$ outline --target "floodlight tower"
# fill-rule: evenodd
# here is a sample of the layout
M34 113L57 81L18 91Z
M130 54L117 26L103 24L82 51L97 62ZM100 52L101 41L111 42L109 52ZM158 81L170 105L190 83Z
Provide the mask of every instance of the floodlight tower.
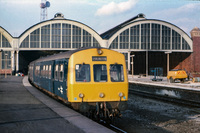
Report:
M48 17L47 8L50 7L50 2L46 0L41 0L40 6L41 10L40 17L40 21L43 21L48 19Z

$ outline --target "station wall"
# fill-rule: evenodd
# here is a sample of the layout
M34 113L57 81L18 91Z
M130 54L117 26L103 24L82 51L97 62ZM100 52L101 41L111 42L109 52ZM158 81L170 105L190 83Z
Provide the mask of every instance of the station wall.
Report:
M167 53L169 53L169 70L174 69L184 69L196 76L200 75L200 29L196 27L191 32L191 38L180 28L170 23L164 21L151 19L146 19L143 14L142 16L137 16L100 35L91 28L84 24L79 22L62 18L56 18L34 25L28 29L18 37L13 37L4 29L0 26L0 49L4 50L0 54L0 69L9 69L12 71L16 71L25 69L23 66L24 60L29 56L24 56L24 52L37 51L47 50L45 51L72 50L80 47L99 46L112 49L122 53L126 55L127 69L131 71L131 55L135 55L134 60L134 74L145 74L149 73L149 69L153 67L162 67L164 76L167 74ZM148 68L146 68L146 58L148 58ZM58 40L60 41L56 41L57 34L59 35ZM3 58L5 54L8 54L7 58ZM68 41L64 39L68 37ZM55 32L59 30L59 33ZM91 45L85 45L89 43ZM148 56L146 53L148 50Z
M189 73L192 77L200 77L200 29L196 27L189 33L191 33L191 37L193 42L193 52L191 53L186 53L181 54L181 56L183 59L178 65L173 68L178 69L183 69L185 68Z

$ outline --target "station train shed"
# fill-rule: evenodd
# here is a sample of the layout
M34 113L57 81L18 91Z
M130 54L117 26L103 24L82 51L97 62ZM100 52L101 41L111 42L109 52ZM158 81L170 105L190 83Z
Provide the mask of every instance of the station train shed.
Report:
M52 19L35 24L22 33L19 37L14 37L0 25L0 73L13 73L17 71L27 72L28 64L32 61L44 55L53 54L53 51L64 51L73 50L82 47L103 47L115 50L124 54L126 59L127 66L127 70L131 71L132 67L131 62L133 57L133 68L134 74L143 74L148 75L151 68L160 67L162 68L165 76L170 69L185 69L186 71L194 76L200 76L200 29L196 27L191 30L191 37L178 27L168 22L155 19L147 19L144 14L140 14L116 26L100 35L90 27L80 22L72 20L65 19L63 14L57 13Z

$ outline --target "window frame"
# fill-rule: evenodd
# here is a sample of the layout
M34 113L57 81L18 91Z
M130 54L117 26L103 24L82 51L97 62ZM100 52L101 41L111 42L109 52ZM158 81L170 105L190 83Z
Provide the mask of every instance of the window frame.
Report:
M63 82L64 78L64 64L60 64L59 67L59 76L58 74L59 78L59 81ZM62 77L61 78L61 76L62 76Z
M96 83L101 82L108 82L108 72L107 65L105 64L93 64L93 73L94 82L98 82ZM96 74L95 71L96 68L94 68L96 66L102 66L100 67L105 66L106 70L103 71L106 71L106 80L101 80L102 77L101 76L103 75L100 75L100 80L98 80L100 81L96 80L95 75ZM101 74L102 74L102 68L101 70Z
M75 81L78 82L86 83L91 82L91 71L90 64L76 64L75 67ZM76 79L78 79L77 76L77 72L78 70L76 69L80 69L81 66L79 65L83 65L88 67L89 68L88 73L89 71L89 74L85 76L86 80L80 81ZM81 73L81 72L82 71L78 72ZM88 81L87 78L87 76L88 77ZM80 66L77 66L78 65ZM86 67L86 69L87 69L87 68Z
M110 64L109 74L110 73L110 80L111 82L124 82L125 79L124 79L124 66L122 64ZM118 80L112 80L112 78L113 76L111 76L112 74L111 74L111 71L116 72L116 70L110 70L115 67L114 66L120 66L120 69L122 69L121 71L116 73L117 74L116 76L117 76ZM118 74L120 74L120 76ZM122 68L121 68L122 67ZM123 74L123 75L122 74ZM123 77L123 78L122 78ZM114 79L114 78L113 78ZM120 79L120 80L119 80ZM122 80L123 79L123 80Z
M48 76L49 79L51 79L51 74L52 74L51 70L51 68L52 70L51 65L49 65Z
M42 72L42 77L45 78L46 65L43 65L42 69L43 67Z
M54 74L54 78L57 82L58 80L59 75L58 77L59 72L58 74L59 66L58 64L55 65Z
M48 78L48 67L50 66L46 65L45 68L45 78Z

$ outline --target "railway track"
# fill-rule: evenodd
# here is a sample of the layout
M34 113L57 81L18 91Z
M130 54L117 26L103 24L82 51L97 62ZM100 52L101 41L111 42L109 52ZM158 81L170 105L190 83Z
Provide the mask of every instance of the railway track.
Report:
M117 127L112 124L110 124L103 120L97 121L91 118L85 114L73 109L70 105L69 107L69 103L68 105L64 100L59 98L54 95L53 95L47 91L45 91L45 90L41 88L35 87L37 89L43 93L47 95L55 100L69 108L70 108L75 111L81 114L94 121L112 130L115 132L120 133L127 133L127 132ZM32 86L34 86L33 83Z
M130 89L129 92L129 94L132 94L140 96L149 98L156 99L172 103L176 104L180 104L185 106L196 107L200 107L200 103L192 101L181 99L176 98L168 96L169 95L162 96L164 95L156 95L151 93L145 92L143 92L135 90Z
M200 106L200 104L198 103L193 102L170 97L166 95L164 96L158 95L154 95L150 93L137 91L135 90L129 89L129 95L138 95L136 96L152 99L154 99L170 103L171 104L184 106L191 107L197 107L199 108ZM126 133L131 131L135 129L131 129L129 126L123 125L125 126L120 126L123 124L119 122L117 124L113 123L113 124L106 123L106 122L102 120L99 122L98 123L106 127L115 132L120 133ZM67 105L67 104L59 99L53 98L56 99L58 101L59 101L65 105ZM193 109L193 112L199 113L200 111L199 109L196 110ZM123 123L124 121L126 119L123 119ZM49 95L48 93L45 94ZM134 122L133 122L134 124L136 123ZM43 92L45 93L44 90ZM120 127L122 128L117 128ZM52 95L51 97L53 97Z
M127 133L127 132L117 127L112 124L110 124L103 120L100 120L100 122L97 122L100 124L114 131L114 132L121 133Z

